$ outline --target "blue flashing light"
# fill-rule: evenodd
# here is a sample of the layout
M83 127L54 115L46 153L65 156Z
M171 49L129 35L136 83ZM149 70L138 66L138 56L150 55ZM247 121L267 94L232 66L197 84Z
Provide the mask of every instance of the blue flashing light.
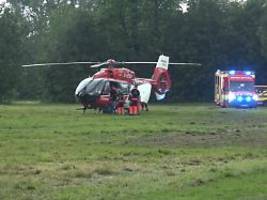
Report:
M230 70L229 73L231 75L235 75L236 71L234 70Z
M243 101L243 97L242 96L238 96L237 99L238 102L242 102Z
M249 76L253 75L252 74L252 72L250 71L245 71L245 74Z
M252 101L252 97L251 96L247 96L246 99L247 102L251 102Z

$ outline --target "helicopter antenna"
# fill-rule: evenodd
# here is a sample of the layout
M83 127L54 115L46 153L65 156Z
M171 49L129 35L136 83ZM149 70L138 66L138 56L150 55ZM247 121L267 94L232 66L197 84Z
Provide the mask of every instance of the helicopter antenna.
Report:
M185 65L192 66L202 66L202 64L198 63L169 63L169 65L174 65L187 66ZM121 64L157 64L157 62L121 62Z

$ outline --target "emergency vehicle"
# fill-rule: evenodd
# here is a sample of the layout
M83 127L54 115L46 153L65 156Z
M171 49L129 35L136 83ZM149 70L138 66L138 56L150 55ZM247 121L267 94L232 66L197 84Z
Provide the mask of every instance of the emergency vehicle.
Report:
M255 73L251 71L237 71L233 70L229 71L224 71L218 70L215 74L215 103L220 106L223 107L236 107L249 108L253 108L257 106L257 99L258 97L255 90Z

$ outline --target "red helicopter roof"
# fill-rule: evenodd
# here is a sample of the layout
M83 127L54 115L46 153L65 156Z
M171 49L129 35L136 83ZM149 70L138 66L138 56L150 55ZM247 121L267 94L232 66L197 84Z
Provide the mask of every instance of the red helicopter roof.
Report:
M96 78L103 78L116 80L121 81L125 81L129 83L132 83L136 77L135 76L135 72L129 69L125 68L103 68L93 76L94 80Z

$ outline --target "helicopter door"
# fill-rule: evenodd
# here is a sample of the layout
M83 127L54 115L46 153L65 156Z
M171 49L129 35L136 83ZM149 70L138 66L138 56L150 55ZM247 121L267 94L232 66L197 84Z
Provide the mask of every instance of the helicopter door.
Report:
M139 89L140 95L140 101L144 103L148 103L151 95L152 85L149 83L144 83L137 86L138 91ZM131 91L134 87L134 85L131 85L130 89Z
M137 87L140 92L140 98L141 102L146 103L148 103L151 95L152 85L149 83L145 83L143 84L137 86Z

